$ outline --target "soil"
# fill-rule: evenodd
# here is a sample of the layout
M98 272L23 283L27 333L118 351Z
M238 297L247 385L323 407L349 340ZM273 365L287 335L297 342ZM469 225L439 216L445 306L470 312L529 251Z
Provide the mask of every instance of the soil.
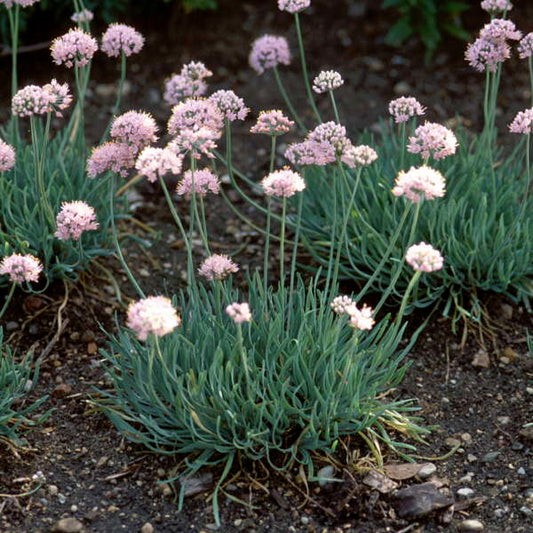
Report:
M460 323L455 325L435 315L409 356L410 370L395 395L400 398L418 398L423 425L437 425L425 445L417 446L417 455L443 459L416 459L437 466L432 479L456 500L452 508L415 519L400 518L394 493L383 494L366 486L362 444L348 438L345 451L332 459L343 482L322 487L311 483L309 496L298 470L283 475L247 464L225 490L233 497L248 502L248 507L224 497L219 531L236 532L456 532L468 518L481 521L486 532L533 532L533 432L522 427L533 420L533 359L527 354L526 331L533 330L532 317L523 306L491 294L486 295L484 324ZM0 449L0 530L15 533L60 530L60 519L71 516L85 532L141 531L174 532L216 530L208 490L187 498L182 512L177 512L174 483L162 483L180 463L175 459L158 457L123 439L91 402L97 388L108 386L99 350L107 348L105 330L114 331L114 314L123 312L113 287L97 267L74 285L55 284L44 296L19 296L5 318L6 335L21 354L29 349L42 358L41 375L30 399L50 395L45 407L53 410L43 426L26 434L29 450ZM483 77L469 69L463 59L464 43L446 42L429 67L423 63L423 49L415 39L400 49L387 48L382 41L392 15L379 9L378 2L332 2L315 0L309 14L301 15L311 73L327 67L341 70L347 83L338 91L339 109L354 137L365 128L373 129L391 99L403 93L415 95L428 108L427 119L441 122L455 117L474 130L480 127ZM293 51L297 49L289 15L277 12L273 1L223 2L218 12L183 15L169 5L151 19L124 17L147 36L147 48L129 63L131 88L123 107L151 111L163 127L170 111L161 99L162 80L190 59L202 60L215 72L211 89L233 88L253 111L284 106L268 73L260 78L246 66L250 41L267 32L289 35ZM150 227L149 233L130 223L125 229L155 242L147 249L126 240L126 252L148 292L172 291L182 285L182 249L158 188L143 183L130 198L135 218ZM237 220L224 203L214 200L208 222L222 251L246 244L238 259L247 269L260 265L260 236ZM90 97L90 137L97 140L115 102L112 87L118 73L113 63L99 58L95 63ZM507 69L499 104L501 124L509 123L516 111L530 106L529 81L524 64L512 59ZM249 123L236 132L236 163L256 178L264 175L268 158L264 141L245 134ZM37 52L21 56L21 84L46 82L51 75L48 54ZM306 109L296 58L282 73L299 109ZM517 0L513 17L524 32L533 31L533 4ZM118 279L124 303L133 294L114 257L100 260ZM474 8L465 23L474 33L486 19ZM35 486L30 477L40 470L47 480L40 489L28 496L18 496ZM262 218L235 196L234 201L258 223ZM47 36L44 23L35 34L36 41L49 39L59 32ZM409 487L429 480L415 477L397 483ZM204 472L207 490L213 487L207 478L218 471ZM325 116L329 111L326 99L319 104ZM458 489L470 488L474 492L460 497ZM63 80L65 71L56 68L53 73ZM473 366L474 358L488 366ZM388 464L399 460L387 454ZM6 86L0 92L7 103ZM9 68L5 57L0 68ZM7 105L0 112L7 117ZM327 463L317 459L317 467Z

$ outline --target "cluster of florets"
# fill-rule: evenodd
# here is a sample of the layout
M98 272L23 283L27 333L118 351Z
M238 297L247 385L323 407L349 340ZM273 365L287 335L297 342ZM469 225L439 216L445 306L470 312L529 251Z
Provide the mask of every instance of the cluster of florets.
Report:
M360 310L354 301L349 296L338 296L331 302L331 307L334 312L341 315L348 315L349 319L349 325L354 328L360 330L371 330L375 322L373 318L373 310L365 304Z
M102 36L101 50L110 57L117 57L123 54L129 56L140 52L144 44L144 37L132 27L124 24L114 23L110 25Z
M14 148L10 145L0 139L0 172L7 171L14 167L16 158L16 154Z
M431 200L435 198L443 197L445 193L445 181L444 177L439 171L424 165L418 168L412 167L407 172L401 171L398 175L395 182L395 186L391 192L396 196L403 196L415 203L419 203L423 196L427 200Z
M272 172L260 181L266 195L271 196L272 195L285 198L293 196L296 192L300 192L305 189L306 185L304 180L300 174L285 167L284 169Z
M167 173L175 174L179 174L182 167L182 158L174 153L171 149L167 148L146 147L140 153L135 163L135 168L151 182L155 182L160 177L164 177Z
M267 111L261 111L258 117L256 124L250 128L250 133L256 133L265 134L273 136L278 136L289 132L295 123L283 114L283 112L278 110L269 110Z
M216 105L219 110L227 121L244 120L250 111L245 105L243 99L239 97L231 90L219 90L212 94L209 98Z
M372 147L365 145L361 145L357 146L350 146L341 154L341 161L350 168L359 168L370 165L372 163L379 157L377 153Z
M293 14L302 11L311 5L311 0L278 0L278 8L283 11L286 11Z
M180 325L181 321L169 298L161 296L151 296L130 304L127 313L127 326L136 333L139 340L143 341L147 339L150 334L160 337L172 332L177 327Z
M345 295L341 295L334 298L330 305L331 305L332 310L336 313L340 315L347 314L350 307L355 305L355 302L350 297Z
M533 108L530 108L523 111L518 112L511 124L510 123L509 128L510 132L515 133L527 135L531 134L531 126L533 122Z
M3 258L0 264L0 275L8 275L13 283L37 282L43 269L41 262L35 257L29 254L24 255L16 253Z
M226 255L215 254L205 259L198 270L199 275L203 276L209 281L222 280L231 274L236 273L239 269L237 265Z
M344 81L340 73L330 70L328 71L323 71L318 74L313 81L313 89L317 94L321 94L326 92L335 90L344 84Z
M506 12L510 11L513 7L510 0L483 0L481 3L481 8L486 11L492 14L502 12Z
M149 113L134 111L129 111L114 118L110 131L110 135L116 142L128 145L135 154L144 148L157 140L157 126L153 117Z
M258 74L262 74L265 70L276 67L280 64L290 65L290 53L288 43L284 37L269 35L264 35L253 42L251 51L249 57L249 62L251 66Z
M12 99L12 113L17 116L22 117L35 115L39 115L51 112L52 108L53 96L50 91L44 89L43 87L35 85L27 85L16 93Z
M169 144L168 148L174 151L178 156L182 157L189 153L194 158L199 160L203 154L209 158L214 158L214 151L217 146L215 142L220 136L220 132L212 130L206 127L202 127L197 129L188 129L180 130Z
M87 9L83 9L82 11L76 12L71 16L71 20L74 22L79 23L85 23L89 22L93 20L94 16L93 12Z
M415 271L426 272L433 272L442 269L444 261L442 256L439 251L424 242L410 246L405 256L407 262Z
M406 122L411 118L415 116L422 116L425 112L425 108L420 104L416 98L412 97L401 97L390 101L388 109L390 114L396 123L401 123Z
M224 117L215 103L208 99L198 98L190 98L173 106L171 117L168 122L168 130L171 135L176 135L186 130L196 131L202 128L206 128L212 132L211 138L219 138L224 124Z
M436 160L455 154L458 144L457 139L453 132L449 129L439 124L427 122L416 128L414 136L410 137L407 150L412 153L418 153L425 159L432 157Z
M54 235L61 240L79 240L84 231L95 230L100 226L96 220L96 214L94 208L82 201L72 201L74 202L63 203L61 209L56 218L57 229Z
M14 5L18 5L24 8L24 7L28 7L33 5L39 1L41 0L0 0L0 5L4 4L6 8L10 9Z
M228 315L236 324L240 324L246 322L250 322L252 319L251 311L248 303L244 302L240 303L235 302L235 303L228 305L225 310Z
M520 41L517 47L518 54L521 59L525 59L533 56L533 32L530 32L523 37Z
M185 172L182 179L179 183L176 190L178 195L192 195L193 191L197 195L202 197L207 195L210 192L214 194L218 194L220 190L220 182L217 176L208 169L194 171L190 170Z
M308 140L321 144L329 145L334 148L335 155L340 156L349 148L352 146L351 142L346 136L346 128L338 123L331 121L320 124L313 129L308 135Z
M70 68L74 66L79 67L86 65L92 58L98 47L96 39L89 34L80 29L70 29L69 32L55 39L51 46L51 54L54 61L57 65L65 64L66 67Z
M126 177L129 171L135 164L135 155L130 146L124 143L114 142L108 142L94 148L87 162L87 170L89 178L93 178L102 173L108 171L120 174L121 176Z
M50 103L51 111L55 111L56 116L61 117L62 113L60 112L68 108L72 102L72 97L67 83L62 84L53 78L50 83L43 86L43 90L47 91L51 94L52 98Z
M207 90L207 85L203 79L212 76L212 72L201 62L191 62L182 66L180 74L173 74L165 83L164 99L169 105L174 105L184 98L202 96Z
M332 145L309 140L302 141L304 142L290 144L284 154L285 156L293 165L304 166L312 165L323 166L335 161L335 150Z

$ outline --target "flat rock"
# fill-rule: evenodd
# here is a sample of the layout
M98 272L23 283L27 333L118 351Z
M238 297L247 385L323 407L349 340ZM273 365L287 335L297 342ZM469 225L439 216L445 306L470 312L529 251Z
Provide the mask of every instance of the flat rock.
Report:
M394 480L400 480L398 481L409 479L417 475L421 469L425 465L414 463L393 463L384 466L384 471L386 475L390 478Z
M204 474L194 477L185 478L182 482L184 486L184 494L186 497L198 494L205 491L209 489L212 484L213 480L213 474L208 472Z
M379 491L380 493L385 494L391 492L397 488L398 484L383 474L375 470L368 473L366 477L363 479L363 483L368 486Z
M402 518L414 518L426 515L434 511L451 506L454 502L453 498L448 497L439 492L435 484L430 482L414 485L399 490L394 496L394 505L398 514Z
M481 349L474 355L472 362L472 366L476 368L488 368L490 365L490 359L488 354L485 350Z
M484 527L483 523L477 520L471 519L467 519L469 520L465 520L458 525L458 529L461 531L470 531L477 532L484 531Z
M80 533L83 529L83 524L76 519L72 517L67 517L69 518L64 518L60 520L53 526L52 531L55 533Z
M432 463L424 463L418 473L418 476L423 479L427 478L434 474L437 470L436 466Z

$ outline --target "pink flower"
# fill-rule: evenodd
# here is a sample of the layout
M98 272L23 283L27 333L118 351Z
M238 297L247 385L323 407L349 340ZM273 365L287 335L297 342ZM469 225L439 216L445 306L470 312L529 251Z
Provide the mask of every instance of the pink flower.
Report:
M373 311L371 307L370 307L365 304L361 309L358 308L354 305L348 306L346 312L350 318L349 325L354 328L361 330L371 330L375 322L372 316Z
M241 120L245 119L250 110L245 105L243 99L239 97L231 90L219 90L212 94L209 98L217 107L226 119L230 121Z
M204 261L198 270L199 275L205 277L208 281L223 280L232 273L236 273L239 269L237 265L226 255L215 254L204 260Z
M261 181L261 184L267 196L273 195L285 198L293 196L296 192L302 192L306 187L305 182L301 175L285 167L284 169L272 172Z
M400 123L407 122L411 117L424 115L426 109L413 97L401 97L393 100L389 103L389 113L393 116L396 123Z
M431 245L422 242L418 244L410 246L405 256L407 263L416 271L427 272L431 272L439 270L443 267L443 258L438 250L434 249Z
M253 42L251 51L249 57L249 62L251 66L258 74L262 74L267 69L276 67L280 64L290 65L290 53L288 44L286 38L270 35L264 35Z
M419 153L424 158L428 158L431 156L436 160L455 154L458 143L456 138L453 132L440 124L427 122L416 128L414 136L410 137L407 150L412 153Z
M182 158L174 153L170 148L164 148L147 147L142 150L137 159L134 167L151 182L155 182L160 177L164 177L167 173L176 174L180 173L182 166Z
M197 196L206 196L208 192L215 194L219 194L220 183L218 177L209 170L207 168L203 170L196 170L194 173L194 190ZM190 195L193 191L193 172L189 170L184 173L183 178L178 185L176 191L178 195Z
M481 8L489 13L494 14L499 12L503 12L510 11L513 7L510 0L483 0L481 3Z
M113 23L109 25L102 37L101 50L110 57L119 57L122 53L127 57L133 54L139 53L144 44L144 37L132 27L124 24Z
M13 147L0 139L0 172L7 171L14 167L15 163L16 157L15 151Z
M82 11L76 12L71 16L71 20L74 22L79 23L84 23L89 22L93 20L94 16L93 12L87 9L83 9Z
M127 327L136 333L139 340L145 341L150 333L160 337L172 332L177 327L181 324L181 320L172 304L171 300L162 296L150 296L135 302L131 303L128 308L127 315Z
M148 113L135 111L129 111L119 116L114 118L109 135L117 142L129 145L132 151L137 152L157 140L157 126L152 116Z
M250 308L248 303L238 303L236 302L226 307L226 312L230 317L236 324L240 324L246 322L250 322L252 319Z
M313 82L313 89L317 94L321 94L326 92L335 90L344 84L344 81L339 73L335 71L330 70L320 72L315 78Z
M16 93L12 99L12 113L20 117L45 114L52 110L51 105L54 100L54 96L50 91L46 90L42 87L34 85L27 85Z
M516 29L515 25L512 21L504 19L493 19L482 28L479 34L479 38L491 42L504 42L508 40L518 40L522 37L522 33Z
M358 146L349 146L343 153L341 157L341 161L351 168L358 168L369 165L378 158L376 151L371 147L364 145Z
M465 57L469 64L479 72L483 72L487 70L490 72L495 72L499 64L510 58L510 48L504 41L492 42L479 38L473 43L469 44L465 53Z
M250 130L251 133L260 133L275 136L281 135L287 133L293 127L295 123L284 115L280 110L270 110L268 111L261 111L255 125Z
M193 80L181 74L175 74L165 81L165 91L163 97L166 102L170 105L175 105L185 98L192 97L203 96L207 90L207 85L202 79Z
M191 129L184 129L179 131L174 139L169 143L168 148L175 152L180 157L184 157L188 152L196 159L200 159L202 154L209 158L214 158L213 152L217 146L214 140L220 138L220 133L204 127L195 130Z
M173 107L171 116L168 122L168 130L171 135L178 135L182 129L197 130L205 128L218 135L214 138L220 137L224 122L224 116L213 102L207 99L197 98L191 98L179 103Z
M308 134L308 140L321 144L329 145L334 148L335 155L341 156L346 150L352 146L350 141L346 136L346 128L332 121L324 123L320 124Z
M51 54L54 61L57 65L65 64L66 67L70 68L74 66L79 67L86 65L91 59L98 48L97 41L89 34L79 29L70 29L69 32L60 37L56 38L51 45Z
M201 62L192 61L183 65L180 74L192 80L202 80L213 75L213 73Z
M29 254L25 255L15 253L9 256L3 258L0 264L0 275L8 275L13 283L33 282L37 282L43 269L41 262L35 257Z
M102 173L107 171L111 171L119 174L123 177L127 176L128 172L135 164L135 157L136 153L132 151L131 147L124 143L108 142L100 146L94 148L87 162L87 170L89 178L93 178Z
M519 43L517 49L520 58L523 59L528 58L533 56L533 32L530 32L523 37Z
M18 5L24 8L24 7L28 7L33 5L39 1L41 0L0 0L0 5L3 4L9 9L10 8L14 5Z
M70 93L68 83L60 84L56 79L52 79L50 83L43 86L43 90L47 91L51 94L52 98L50 105L51 109L55 111L57 117L61 117L62 115L61 111L67 109L72 102L72 96Z
M292 164L302 166L312 165L323 166L336 161L336 159L334 147L328 143L321 143L311 140L307 140L300 143L294 143L290 145L285 152L285 156Z
M518 112L513 121L509 126L510 132L515 133L528 135L531 134L531 127L533 120L533 108L530 108L523 111Z
M407 172L401 171L395 181L395 186L391 192L396 196L403 196L415 203L419 203L423 196L427 200L445 196L445 180L443 176L439 171L424 165L417 168L413 167Z
M278 0L278 8L283 11L286 11L293 14L301 11L305 9L310 6L312 0Z
M331 307L334 312L341 315L343 314L347 314L350 307L355 306L355 302L350 297L343 295L334 298L331 303Z
M61 240L79 240L84 231L95 230L100 226L96 220L96 215L93 207L82 201L74 201L67 203L63 203L61 209L56 218L57 230L54 235Z

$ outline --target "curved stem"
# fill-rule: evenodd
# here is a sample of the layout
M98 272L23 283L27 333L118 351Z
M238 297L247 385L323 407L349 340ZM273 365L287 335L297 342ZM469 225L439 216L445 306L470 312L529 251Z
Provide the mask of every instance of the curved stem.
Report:
M332 90L329 91L329 93L332 106L336 123L340 125L340 119L337 106L336 104L336 100L334 94Z
M11 301L15 290L16 285L17 284L13 282L11 285L9 292L7 296L4 304L1 310L0 311L0 320L2 317L5 313Z
M409 283L409 284L403 297L399 311L395 319L396 326L398 326L405 312L405 309L412 290L415 285L418 281L421 275L421 271L416 271Z
M281 95L288 109L293 117L299 128L305 134L307 130L295 109L284 87L277 67L276 66L271 70L273 70L276 82Z

